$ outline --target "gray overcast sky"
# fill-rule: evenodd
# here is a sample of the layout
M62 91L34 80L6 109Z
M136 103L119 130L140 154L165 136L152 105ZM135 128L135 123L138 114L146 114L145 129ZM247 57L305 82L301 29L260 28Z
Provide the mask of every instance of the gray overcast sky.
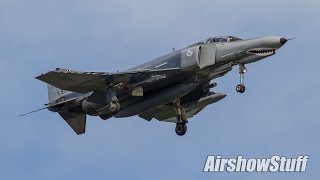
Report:
M129 1L115 0L106 1L100 0L54 0L0 0L0 44L1 110L2 114L0 130L0 179L151 179L315 179L319 179L320 154L319 137L319 66L320 1L315 0L270 0L266 1L248 0L191 0L187 1L177 0L148 1L144 0ZM41 107L47 100L46 85L33 78L41 73L59 67L88 71L119 71L168 53L174 47L178 49L202 39L219 35L233 35L242 38L250 38L271 35L298 38L288 43L274 56L264 61L249 65L245 80L247 87L246 93L241 95L235 92L235 86L239 80L237 69L217 80L219 86L213 90L229 94L224 100L208 107L190 121L187 136L177 137L174 131L174 124L162 123L155 121L148 122L136 117L103 121L97 118L89 118L87 124L87 134L78 137L58 115L47 111L43 111L21 118L16 118L18 114ZM207 155L221 155L225 157L235 157L241 154L248 158L262 158L278 155L293 157L306 154L311 156L306 173L201 173Z

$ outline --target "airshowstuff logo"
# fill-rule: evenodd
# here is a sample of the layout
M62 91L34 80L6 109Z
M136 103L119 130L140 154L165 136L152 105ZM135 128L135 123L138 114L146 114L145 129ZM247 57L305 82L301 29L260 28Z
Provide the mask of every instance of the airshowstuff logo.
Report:
M295 158L288 158L284 156L273 156L270 158L254 158L246 159L241 156L236 157L238 158L222 158L222 156L208 156L205 163L203 171L206 172L264 172L305 172L308 160L309 160L309 156L306 155L302 156L302 155Z

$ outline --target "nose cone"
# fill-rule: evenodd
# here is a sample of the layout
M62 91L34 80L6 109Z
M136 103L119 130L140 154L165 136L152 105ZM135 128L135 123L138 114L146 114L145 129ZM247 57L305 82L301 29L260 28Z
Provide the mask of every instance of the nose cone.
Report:
M281 38L280 40L280 44L283 45L288 41L286 38Z
M270 36L266 37L263 37L259 39L260 43L260 48L267 48L265 47L278 49L280 48L289 40L287 39L282 37L276 36Z

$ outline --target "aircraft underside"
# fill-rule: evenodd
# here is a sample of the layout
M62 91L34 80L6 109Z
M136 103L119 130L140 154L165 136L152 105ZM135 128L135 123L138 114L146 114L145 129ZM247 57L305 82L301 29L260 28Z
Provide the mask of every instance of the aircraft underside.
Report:
M281 37L266 37L244 40L231 36L210 38L199 42L178 51L175 51L166 55L123 72L112 73L106 72L83 72L58 68L55 70L42 74L36 78L48 84L48 90L49 102L46 107L38 110L47 109L54 112L58 112L61 116L77 134L81 134L85 133L86 120L86 115L97 116L105 120L113 117L118 118L130 117L138 115L142 118L149 121L153 119L166 122L172 122L176 123L175 131L177 135L182 136L187 132L187 127L188 119L195 115L207 106L224 98L226 94L213 92L209 90L216 86L216 83L209 83L214 79L218 78L227 74L235 66L239 66L240 83L236 87L236 91L240 93L245 93L244 75L247 71L245 64L253 63L273 55L289 40Z

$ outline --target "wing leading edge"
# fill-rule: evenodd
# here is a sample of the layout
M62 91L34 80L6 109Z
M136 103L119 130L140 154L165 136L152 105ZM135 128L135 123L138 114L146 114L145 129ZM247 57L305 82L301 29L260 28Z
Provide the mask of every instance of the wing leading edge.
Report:
M153 77L161 76L162 79L166 74L174 71L181 70L178 68L174 68L154 70L141 70L124 72L116 73L94 72L82 72L65 69L56 68L56 70L47 72L36 77L38 79L46 83L54 86L61 89L81 93L86 93L94 91L104 91L106 87L113 83L114 85L121 84L130 84L133 77L141 76L145 77L141 83L145 83L151 80L157 80L158 78Z

